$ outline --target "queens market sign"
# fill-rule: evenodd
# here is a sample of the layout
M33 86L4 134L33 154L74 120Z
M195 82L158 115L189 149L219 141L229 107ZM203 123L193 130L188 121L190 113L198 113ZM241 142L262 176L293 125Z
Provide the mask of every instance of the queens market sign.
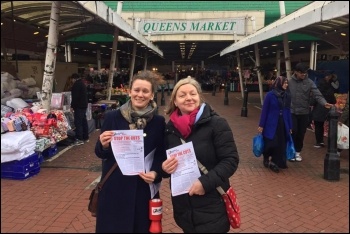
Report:
M150 35L171 34L184 34L188 33L193 34L234 34L241 35L245 34L245 18L227 18L225 19L213 19L191 20L156 20L142 19L139 25L139 30L141 34L145 35L152 34Z

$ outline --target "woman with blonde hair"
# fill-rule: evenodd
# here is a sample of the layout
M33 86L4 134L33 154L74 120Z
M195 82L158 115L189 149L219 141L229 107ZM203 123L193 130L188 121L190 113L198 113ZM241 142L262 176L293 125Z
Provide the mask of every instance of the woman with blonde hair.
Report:
M225 206L223 199L216 189L220 185L225 191L230 187L229 179L237 169L239 161L239 157L231 129L226 120L218 115L203 99L200 85L192 76L178 81L174 88L171 96L169 105L165 112L171 117L166 126L165 137L166 150L182 144L182 139L186 142L192 142L197 160L206 167L210 173L201 175L191 186L188 193L176 196L172 196L174 218L177 224L184 232L199 233L217 233L228 232L230 228ZM178 161L176 157L171 157L163 162L162 169L168 174L164 177L170 177L170 175L176 171L178 165Z

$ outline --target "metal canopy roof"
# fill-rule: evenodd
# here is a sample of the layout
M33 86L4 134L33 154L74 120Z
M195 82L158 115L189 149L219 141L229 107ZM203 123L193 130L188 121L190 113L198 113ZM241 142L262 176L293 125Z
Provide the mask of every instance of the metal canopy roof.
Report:
M136 31L124 20L116 13L109 8L101 1L62 1L59 26L60 35L58 44L61 44L71 38L87 34L96 33L113 34L116 26L120 29L119 34L124 37L134 39L141 43L161 56L163 56L162 51ZM5 27L2 26L2 39L6 47L32 51L42 52L46 48L47 38L44 37L48 34L52 1L1 1L1 20ZM39 35L33 35L33 31L39 31ZM24 38L24 32L28 32ZM12 19L15 20L14 24Z
M90 0L90 6L82 7L83 2L64 1L61 8L59 46L70 40L73 55L75 54L96 59L96 50L100 49L104 59L110 59L110 49L112 45L112 37L115 28L112 24L112 18L102 18L93 14L96 2ZM1 20L3 24L1 28L1 36L2 42L6 47L19 50L36 52L45 54L48 39L44 37L48 32L49 21L52 1L13 1L13 13L11 6L11 1L1 1ZM348 13L346 15L312 24L288 33L288 39L292 41L289 45L294 54L309 52L310 41L317 41L319 45L319 50L325 50L338 48L348 54ZM186 42L186 46L190 46L193 42L197 43L197 48L190 59L182 59L178 41L172 41L166 42L152 42L152 46L164 53L162 60L155 51L148 55L149 64L169 64L174 61L178 64L200 64L200 61L204 61L206 65L211 63L225 65L233 61L235 54L228 54L220 57L225 49L231 48L232 41L196 41ZM133 31L130 25L123 25L120 29L120 36L128 39L118 42L118 58L127 64L133 45L132 37L137 34L130 34L129 29ZM272 37L259 43L262 59L275 57L275 53L277 49L283 50L281 37ZM93 45L86 41L75 40L81 36L91 34L106 34L106 40L98 41ZM240 48L241 59L247 59L254 54L254 44L250 43L251 45ZM144 59L144 53L148 48L140 43L137 49L137 59ZM348 9L348 2L341 2L347 6L337 6L334 15ZM114 16L114 20L118 19L119 25L123 24L123 20ZM276 35L280 35L285 29L281 28L277 31ZM307 13L307 18L313 18L313 13ZM339 36L341 31L346 33L346 37ZM39 31L39 35L33 35L33 31ZM63 53L63 47L59 47L59 53ZM248 40L253 34L240 41ZM12 12L16 23L12 22ZM277 44L277 47L271 46Z
M342 51L348 53L349 10L349 2L331 1L316 1L272 23L252 34L226 48L220 52L220 56L221 56L260 42L276 36L282 35L289 32L300 32L315 36L331 44ZM341 32L346 33L345 37L340 35Z

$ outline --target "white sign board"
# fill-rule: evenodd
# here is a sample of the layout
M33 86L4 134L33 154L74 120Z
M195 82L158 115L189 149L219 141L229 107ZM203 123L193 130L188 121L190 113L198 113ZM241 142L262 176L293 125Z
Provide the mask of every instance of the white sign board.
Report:
M139 25L139 32L144 35L148 35L150 33L151 35L172 34L230 34L245 35L245 18L242 17L240 18L211 19L191 20L169 20L147 19L142 19Z

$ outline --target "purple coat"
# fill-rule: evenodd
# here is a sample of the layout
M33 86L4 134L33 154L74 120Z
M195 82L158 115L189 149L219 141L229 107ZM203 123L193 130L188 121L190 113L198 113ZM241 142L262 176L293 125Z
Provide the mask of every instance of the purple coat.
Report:
M272 92L274 91L271 91L267 93L267 94L264 101L260 119L259 126L263 128L263 133L262 131L263 136L269 139L273 139L274 136L276 132L278 121L278 119L280 115L280 109L277 96ZM292 124L291 113L290 108L285 107L282 109L282 113L286 131L288 134L292 128Z

